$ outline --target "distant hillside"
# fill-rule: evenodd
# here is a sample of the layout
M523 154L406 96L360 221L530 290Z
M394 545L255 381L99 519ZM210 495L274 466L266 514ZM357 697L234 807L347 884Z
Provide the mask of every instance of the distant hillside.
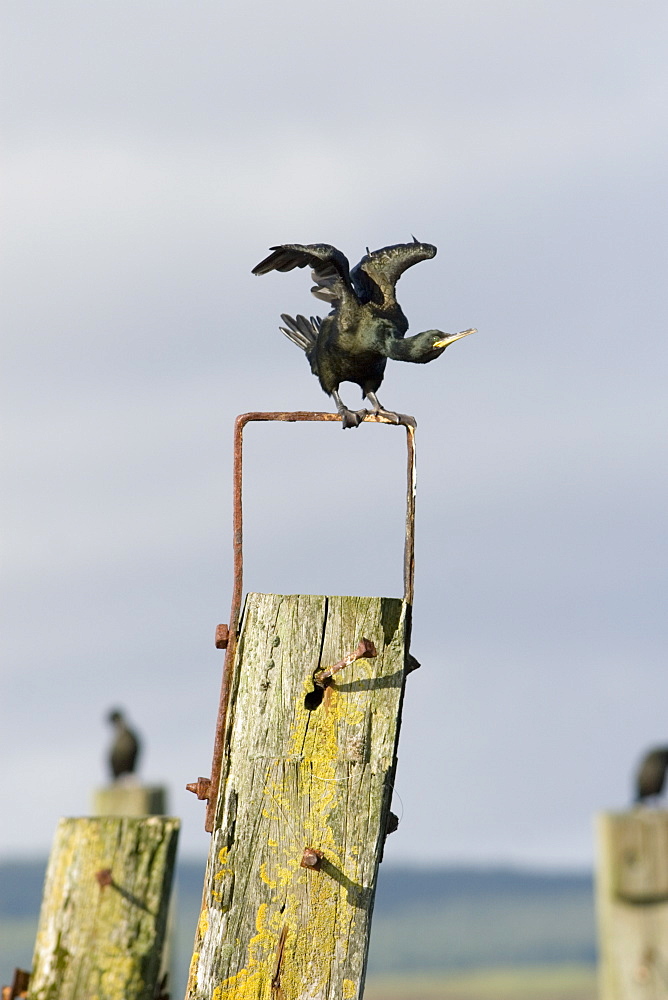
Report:
M595 937L591 876L587 874L550 874L498 868L441 868L435 870L381 866L373 923L368 974L442 971L548 964L594 963ZM0 982L8 982L15 964L29 968L40 903L46 862L0 862ZM177 869L173 996L183 995L200 903L205 861L180 860Z
M46 860L41 861L8 861L0 862L0 920L11 919L34 918L39 911L46 865Z
M433 871L411 868L381 868L373 920L369 967L370 974L393 971L459 969L536 964L594 963L596 952L592 878L590 874L551 874L507 869L453 868Z

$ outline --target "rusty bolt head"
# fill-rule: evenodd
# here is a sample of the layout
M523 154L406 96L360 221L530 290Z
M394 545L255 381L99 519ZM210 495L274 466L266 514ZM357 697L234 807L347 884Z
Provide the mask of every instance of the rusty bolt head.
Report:
M226 649L229 641L229 628L227 624L219 624L216 629L215 642L216 649Z
M323 857L323 852L317 849L309 847L306 847L299 865L312 870L319 870L321 866L321 862Z
M106 868L98 871L95 874L95 876L101 889L109 885L111 885L113 881L111 869Z
M209 778L199 777L197 782L190 783L185 786L187 790L197 795L198 800L208 800L210 796L211 782Z

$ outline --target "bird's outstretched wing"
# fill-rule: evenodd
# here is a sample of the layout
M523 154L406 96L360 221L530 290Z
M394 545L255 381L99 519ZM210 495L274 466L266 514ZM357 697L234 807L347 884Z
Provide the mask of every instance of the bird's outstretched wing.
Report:
M353 269L351 273L351 281L359 297L364 301L374 300L387 289L393 289L401 275L406 269L421 261L432 258L436 255L436 247L430 244L418 242L414 237L413 243L393 245L367 253Z
M344 254L333 246L325 244L302 245L296 244L287 244L271 248L272 253L253 268L252 273L256 275L262 275L274 270L286 272L298 267L310 266L312 270L312 277L316 284L311 290L316 297L331 303L335 303L355 294L350 276L349 263Z

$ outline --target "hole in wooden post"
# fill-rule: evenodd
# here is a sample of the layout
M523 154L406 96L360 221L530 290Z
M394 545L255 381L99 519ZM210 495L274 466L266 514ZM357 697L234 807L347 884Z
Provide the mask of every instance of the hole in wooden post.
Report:
M312 711L318 708L321 704L323 700L325 691L324 687L316 684L314 684L314 689L305 696L304 702L304 706L308 711Z

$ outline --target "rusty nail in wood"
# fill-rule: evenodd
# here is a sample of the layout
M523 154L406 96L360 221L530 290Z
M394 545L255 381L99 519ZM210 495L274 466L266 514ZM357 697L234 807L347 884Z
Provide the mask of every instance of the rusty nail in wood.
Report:
M374 643L366 638L362 638L355 652L355 658L373 658L377 656L377 652Z
M219 649L226 649L229 641L229 628L227 624L219 624L216 629L215 640L215 646Z
M199 800L208 800L210 796L211 785L211 781L209 778L199 777L197 782L190 783L185 786L186 790L196 794Z
M113 881L111 869L108 868L99 870L95 874L95 876L101 889L107 886L112 884Z
M356 660L362 658L373 658L377 656L377 652L374 644L370 639L362 638L359 643L355 651L351 653L333 665L325 669L316 671L313 678L316 684L323 686L323 682L345 667L349 665Z
M315 848L307 847L304 851L300 862L300 866L313 870L319 870L323 856L323 852Z
M285 923L278 938L275 963L271 981L271 992L272 998L277 997L285 997L281 987L281 966L283 958L286 938L288 929Z

